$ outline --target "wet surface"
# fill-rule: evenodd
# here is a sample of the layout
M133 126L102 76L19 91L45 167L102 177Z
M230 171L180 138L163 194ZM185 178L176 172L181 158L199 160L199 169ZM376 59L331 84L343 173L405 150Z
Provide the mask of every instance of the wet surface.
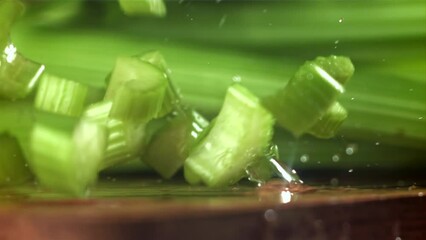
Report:
M424 232L426 207L425 188L413 186L401 188L335 187L310 186L297 184L291 185L275 180L258 187L250 183L244 183L230 188L212 189L201 186L189 186L182 181L167 182L156 179L133 179L107 178L102 180L86 199L75 199L40 190L36 186L32 185L0 190L0 239L44 239L52 237L56 239L131 239L142 236L152 239L244 239L280 239L283 235L291 239L353 239L357 236L366 239L419 239L411 236L423 236ZM382 229L378 235L362 235L377 228Z

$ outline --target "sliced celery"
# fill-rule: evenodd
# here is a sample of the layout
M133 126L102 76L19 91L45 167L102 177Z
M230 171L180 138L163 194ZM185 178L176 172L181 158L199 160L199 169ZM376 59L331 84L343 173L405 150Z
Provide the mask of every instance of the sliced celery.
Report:
M332 105L322 117L308 130L309 133L319 138L330 138L336 135L338 130L348 116L346 109L337 102Z
M272 112L277 119L278 124L292 132L296 136L300 136L314 126L334 103L339 95L344 92L343 83L352 76L354 69L350 60L345 57L331 56L327 58L319 57L313 61L309 61L299 68L293 77L284 88L278 91L274 95L264 98L264 105Z
M165 73L155 66L148 62L141 60L136 57L118 57L110 78L105 97L106 100L112 100L121 84L133 80L138 80L146 82L155 81L166 81L167 77Z
M171 178L182 166L194 144L204 130L208 125L208 121L205 119L198 113L193 110L188 110L184 112L179 112L174 116L166 120L167 122L152 138L142 159L146 163L159 173L163 177L167 179Z
M164 3L163 0L118 0L121 8L123 10L125 14L130 16L141 15L150 15L154 16L163 17L166 15L166 8Z
M224 186L232 184L236 182L246 175L245 169L261 157L268 145L272 135L274 120L270 113L264 109L256 97L247 90L239 85L234 85L229 88L222 108L212 128L205 138L192 150L184 165L184 170L197 175L207 186ZM187 179L191 182L194 179Z
M142 154L145 144L146 133L145 132L145 127L146 123L126 122L120 121L122 120L113 119L109 117L112 106L112 102L110 101L99 102L88 107L83 116L83 118L100 124L106 128L107 140L105 148L105 154L103 159L99 166L101 170L134 158Z
M32 176L18 142L15 138L3 133L0 133L0 185L14 185L22 183L32 178Z
M40 110L70 116L80 116L83 111L86 104L87 104L88 92L89 88L85 85L80 83L61 78L56 76L45 73L40 81L35 101L35 107Z
M42 74L44 70L44 66L31 61L22 56L17 50L13 44L8 44L4 50L1 55L0 62L0 97L2 97L13 100L17 99L21 99L25 97L34 89Z
M164 116L171 112L172 110L180 107L181 97L177 90L177 89L170 77L170 71L164 58L162 54L158 51L150 51L138 56L137 56L140 60L148 62L152 64L157 67L167 75L168 84L161 112L160 111L159 116Z
M165 94L167 86L167 82L165 78L160 78L156 79L144 79L132 80L122 83L119 87L113 99L113 102L110 117L125 121L136 121L146 123L152 119L157 117L162 109Z
M0 1L0 50L3 50L6 46L9 40L9 34L11 26L16 20L22 14L24 10L24 6L20 1L16 0L4 0Z
M31 146L32 154L29 162L32 169L41 185L53 190L67 194L79 196L84 196L87 192L88 188L96 182L99 166L104 154L106 135L104 127L95 122L84 119L80 121L79 119L71 117L54 114L45 113L39 115L31 136Z

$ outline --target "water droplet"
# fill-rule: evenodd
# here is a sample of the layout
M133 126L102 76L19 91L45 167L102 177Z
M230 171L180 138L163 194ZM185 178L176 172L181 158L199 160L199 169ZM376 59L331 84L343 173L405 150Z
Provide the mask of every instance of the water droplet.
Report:
M424 193L423 192L419 192L418 195L419 197L423 197L424 195Z
M219 28L220 28L225 24L227 17L227 15L223 15L219 22Z
M337 40L333 43L338 44L339 42L339 40Z
M402 240L401 237L396 237L395 240Z
M240 83L241 81L241 76L240 75L236 75L232 77L232 81L235 83Z
M278 215L275 210L271 209L269 209L264 212L264 216L265 220L269 222L273 222L277 220L278 216Z
M353 96L350 100L352 101L356 99L354 98Z
M280 195L281 199L281 202L284 203L288 203L290 202L292 197L292 193L289 191L282 191Z
M353 169L349 169L348 172L351 173L353 172Z
M306 163L309 159L309 155L305 154L300 157L300 161L303 163Z
M380 142L376 142L375 145L378 146L380 145Z
M334 162L338 162L340 159L339 155L337 154L336 154L332 156L332 161Z
M343 23L344 19L342 16L338 21L338 23Z
M223 0L216 0L216 3L219 3Z
M353 155L357 150L357 145L355 144L350 144L346 147L345 152L347 155Z
M330 184L335 187L336 186L338 186L339 182L340 181L336 178L332 178L330 181Z
M415 90L412 88L410 88L409 91L412 92Z
M422 117L417 118L420 120L421 120L424 118Z

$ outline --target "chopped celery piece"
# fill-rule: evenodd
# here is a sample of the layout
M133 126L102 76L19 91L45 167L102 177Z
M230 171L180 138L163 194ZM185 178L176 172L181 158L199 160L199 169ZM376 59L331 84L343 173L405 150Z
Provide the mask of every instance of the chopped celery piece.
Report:
M29 169L24 156L17 140L9 135L0 133L0 185L14 185L22 183L32 178L32 175Z
M118 0L121 8L125 14L130 16L141 15L150 15L154 16L163 17L166 15L166 8L164 3L163 0Z
M0 96L12 100L25 98L35 87L38 81L44 70L44 66L31 61L22 56L17 50L13 44L8 44L4 50L1 55L0 62Z
M191 152L184 165L184 171L190 171L186 176L191 176L195 174L207 185L212 187L225 186L235 183L246 175L245 169L250 165L257 161L263 154L268 145L272 136L274 120L270 113L261 105L257 97L252 94L246 89L238 85L233 85L228 89L223 106L213 126L208 133ZM193 182L194 178L186 180Z
M172 110L180 107L181 96L179 94L175 86L171 80L170 71L164 58L162 54L158 51L150 51L138 56L137 56L140 60L148 62L152 64L158 68L165 73L167 77L168 83L167 89L165 95L161 112L160 111L159 116L164 116L171 112Z
M106 128L107 139L105 149L105 154L103 159L99 166L101 170L134 158L141 154L144 148L146 135L145 130L145 123L125 122L115 119L109 117L112 106L112 102L110 101L99 102L88 107L83 116L83 118L100 124Z
M23 153L27 160L30 154L29 147L30 132L33 126L34 120L34 110L33 103L29 101L25 100L19 101L0 101L0 133L5 132L9 133L13 137L17 139L19 143Z
M89 88L85 85L80 83L61 78L56 76L45 73L41 78L39 88L38 86L35 102L35 107L40 110L70 116L80 116L87 102Z
M165 93L167 86L167 82L165 78L159 78L157 79L144 79L132 80L122 83L119 87L113 99L113 102L110 117L125 121L137 121L145 123L158 116L162 108Z
M84 119L80 120L76 118L61 115L46 113L41 113L37 117L37 121L34 127L31 138L31 147L32 153L29 162L32 169L41 185L53 190L67 194L79 196L84 196L87 192L88 188L96 182L99 166L104 154L106 133L103 126L95 122Z
M3 50L6 46L9 40L9 34L11 26L16 20L22 14L24 10L24 6L20 1L16 0L4 0L0 1L0 49Z
M171 117L166 120L167 121L162 128L155 133L147 147L146 152L143 156L142 160L160 174L164 178L169 179L180 169L197 139L208 125L208 121L205 119L198 113L193 110L189 110L182 112L177 112L176 115Z
M330 138L334 136L339 128L344 122L348 115L346 109L337 102L332 105L322 117L308 130L309 133L319 138Z
M345 57L331 56L327 58L319 57L313 61L309 61L299 68L298 70L283 89L279 90L273 95L265 98L264 101L265 106L272 112L277 119L278 124L292 132L295 136L299 136L306 132L318 122L321 118L336 101L337 97L344 92L344 86L340 83L344 83L352 76L354 69L350 59Z
M115 66L111 75L105 96L105 100L112 100L121 84L133 80L137 80L145 82L156 81L162 81L167 79L166 73L162 72L160 69L148 62L141 60L136 57L118 57Z

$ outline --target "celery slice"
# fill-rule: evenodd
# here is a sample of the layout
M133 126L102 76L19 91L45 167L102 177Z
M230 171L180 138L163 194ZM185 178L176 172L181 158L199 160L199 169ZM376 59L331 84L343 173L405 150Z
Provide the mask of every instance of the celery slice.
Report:
M17 50L13 44L8 44L1 55L0 62L0 96L12 100L25 98L35 87L41 76L44 70L44 66L31 61L22 56Z
M160 17L164 17L166 14L166 8L164 3L163 0L119 0L119 3L121 8L125 14L130 16L141 15L150 15Z
M167 79L166 73L162 72L160 69L148 62L139 59L135 57L120 57L116 59L116 63L111 75L105 96L105 100L112 100L121 84L133 80L138 80L146 82L155 81L162 81Z
M0 185L14 185L22 183L32 178L32 175L29 169L24 156L17 140L7 134L0 134Z
M312 61L306 62L295 74L285 87L277 92L276 94L265 98L264 101L265 106L272 112L277 119L278 124L292 132L295 136L299 136L306 132L318 122L331 106L335 103L338 96L345 91L341 83L345 83L352 75L354 70L353 66L350 60L345 57L331 56L327 58L320 57Z
M207 135L191 152L184 165L184 171L189 171L188 177L195 173L207 186L225 186L235 183L246 175L245 169L261 157L267 147L272 136L274 120L270 113L264 109L256 97L247 90L239 85L234 85L229 88L222 108L213 126ZM190 183L195 179L187 179Z
M84 85L80 83L61 78L56 76L45 73L40 81L40 84L37 91L35 102L35 107L40 110L70 116L80 116L83 111L85 106L87 103L87 95L89 90L88 86Z
M32 154L30 160L30 165L41 185L53 190L67 194L79 196L85 196L89 187L96 182L99 166L104 154L106 136L104 127L97 123L84 119L80 120L76 118L54 114L45 113L39 115L31 136L31 144Z
M122 83L118 89L114 97L110 116L115 119L126 121L136 121L145 123L158 116L161 110L167 85L167 82L165 78L157 78L159 79L132 80Z
M115 119L109 117L112 106L112 101L105 101L90 105L83 115L83 118L100 124L106 128L107 139L105 149L105 154L103 159L99 166L100 169L105 169L112 166L134 158L142 154L142 152L146 143L146 138L145 123L125 122Z
M308 130L308 134L309 133L319 138L330 138L336 135L338 130L348 116L346 109L337 102L332 105L322 117Z
M152 64L158 68L167 75L168 84L167 89L165 95L161 112L160 111L159 116L164 116L171 112L174 109L180 108L181 97L176 87L171 79L170 75L170 71L164 58L162 54L158 51L150 51L138 56L137 56L140 60L148 62Z
M203 131L208 125L208 121L205 119L198 113L193 110L188 110L184 112L179 112L174 116L167 119L167 123L159 130L155 133L146 149L146 153L143 155L142 160L160 174L164 178L169 179L181 168L190 151L198 138L199 138Z

